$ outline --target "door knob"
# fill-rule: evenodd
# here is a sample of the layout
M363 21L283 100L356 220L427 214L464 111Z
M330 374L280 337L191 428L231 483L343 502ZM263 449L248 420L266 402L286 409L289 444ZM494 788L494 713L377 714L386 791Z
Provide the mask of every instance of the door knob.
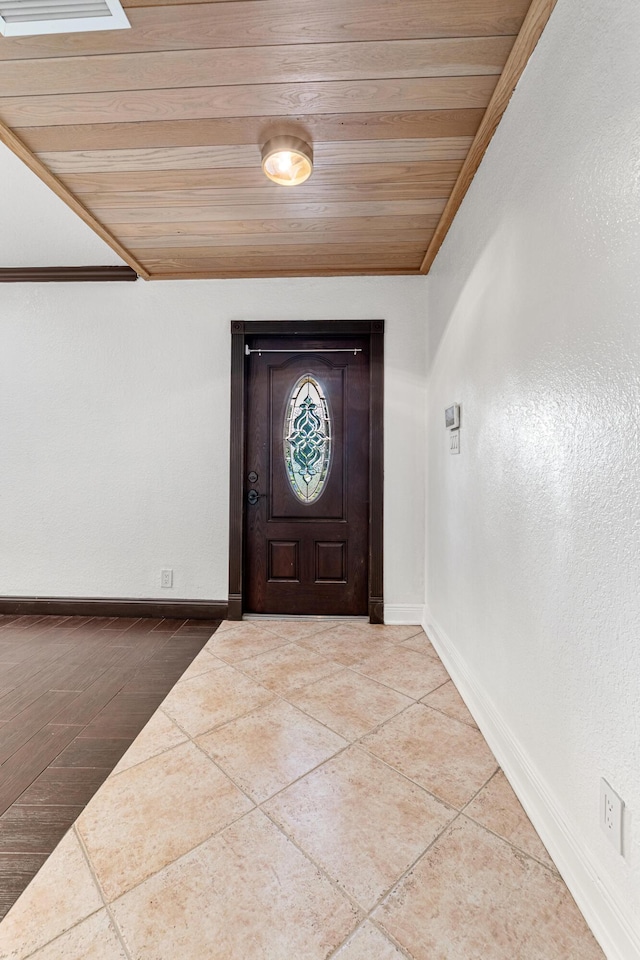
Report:
M256 489L249 490L247 498L250 505L255 505L261 497L266 497L266 494L259 494Z

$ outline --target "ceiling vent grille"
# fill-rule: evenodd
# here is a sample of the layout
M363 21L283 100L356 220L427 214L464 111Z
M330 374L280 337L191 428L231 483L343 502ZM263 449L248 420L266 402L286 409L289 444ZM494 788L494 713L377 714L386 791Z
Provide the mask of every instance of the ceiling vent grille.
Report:
M0 34L6 37L119 29L131 27L119 0L0 0Z

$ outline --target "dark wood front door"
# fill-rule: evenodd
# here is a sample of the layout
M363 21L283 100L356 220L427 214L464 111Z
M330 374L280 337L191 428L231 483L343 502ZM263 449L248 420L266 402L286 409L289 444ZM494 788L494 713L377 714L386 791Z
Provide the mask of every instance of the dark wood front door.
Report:
M301 337L248 336L246 430L244 493L245 566L245 609L249 612L300 615L364 615L368 614L369 534L370 378L369 337Z

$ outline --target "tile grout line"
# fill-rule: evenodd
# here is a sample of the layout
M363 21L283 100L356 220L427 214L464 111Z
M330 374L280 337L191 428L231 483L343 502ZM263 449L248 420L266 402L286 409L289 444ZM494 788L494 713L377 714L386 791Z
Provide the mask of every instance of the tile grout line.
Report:
M462 723L469 727L477 732L481 732L475 723L475 722L464 721L440 708L424 702L424 698L416 702L419 702L444 716ZM430 696L434 691L432 691L424 697Z
M368 914L363 906L343 888L335 878L331 876L327 869L315 860L311 854L302 847L294 837L289 835L284 828L267 810L263 809L264 804L268 803L285 790L325 764L347 750L352 744L348 743L333 755L320 763L260 803L256 802L243 787L238 784L222 767L193 740L189 738L190 742L220 771L222 775L231 781L234 785L253 805L252 809L246 811L193 847L181 854L169 863L164 865L114 899L117 899L139 886L193 852L208 843L215 837L219 836L235 823L239 823L243 819L258 810L267 818L284 838L289 843L321 874L340 895L346 899L357 912L361 919L349 936L350 937L368 919ZM437 836L421 853L417 858L415 862L421 858L438 838ZM115 926L119 930L109 908L109 903L103 898ZM450 826L451 821L439 832L438 837ZM390 891L396 886L395 882L383 896L387 896ZM378 907L377 901L372 910ZM183 746L183 743L176 746ZM413 864L408 869L412 868Z
M496 769L465 803L460 809L459 813L464 813L466 809L478 796L494 778L500 772L501 768L498 763Z
M424 699L416 701L428 709L433 711L452 720L456 723L460 724L467 728L472 730L479 735L486 744L486 740L484 736L477 726L473 726L469 723L449 714L446 713L442 710L429 704L424 702ZM429 696L436 691L434 690L424 696ZM441 687L435 688L440 689ZM440 685L444 686L445 684Z
M417 960L414 954L394 936L383 928L381 926L378 922L369 917L368 918L368 922L397 949L400 954L410 960Z
M163 756L176 749L179 747L184 746L185 743L190 741L192 739L185 733L186 739L176 744L172 744L156 753L150 755L130 766L118 771L114 768L103 783L105 783L109 780L118 778L130 770L136 769L143 764L158 757ZM118 762L117 767L126 755L126 751ZM172 724L178 726L173 720L165 714ZM159 707L156 713L161 709ZM183 732L182 728L178 728ZM93 798L93 796L89 802L90 803Z
M559 872L553 860L552 861L552 867L542 861L537 857L527 852L512 841L493 830L485 824L476 819L474 816L467 812L467 809L485 788L496 778L500 772L504 773L501 767L498 764L498 768L476 793L469 800L459 812L478 826L510 846L516 851L540 864L555 876L561 879ZM531 826L536 837L542 842L542 841L523 808L526 820Z
M459 814L475 826L494 837L511 848L516 853L543 868L557 880L564 882L556 867L551 868L536 857L519 847L507 838L497 833L467 813L462 809ZM501 768L495 773L477 792L471 799L469 803L484 789L493 777L499 772Z
M221 721L203 731L196 734L189 734L179 721L172 716L163 705L165 701L158 707L189 739L205 736L236 720L242 719L259 709L268 705L276 699L282 699L279 695L265 688L262 688L271 695L272 699L256 707L254 707L237 716ZM198 679L207 674L203 674L190 679ZM206 671L213 673L218 671ZM170 693L176 688L174 687Z
M305 707L285 699L285 702L296 709L315 722L321 725L330 732L347 740L353 745L361 738L351 738L329 726L325 721L321 720L313 715ZM389 720L393 719L418 701L414 701L413 703L405 705L395 713L381 721L375 727L361 735L362 738L377 729ZM309 688L300 688L301 691ZM298 693L297 689L294 693Z
M380 729L388 722L396 718L420 702L412 700L412 702L403 706L397 712L375 724L372 728L358 737L352 738L346 737L330 727L323 721L316 718L301 707L287 701L290 705L295 707L311 719L325 727L329 731L341 736L349 741L351 745L359 745L364 738L376 732ZM365 752L370 753L370 751Z
M194 739L190 737L191 742L219 769L222 774L226 777L253 803L255 807L261 809L263 805L274 799L281 793L339 755L346 751L352 744L344 738L345 744L337 751L282 787L262 801L255 800L250 794L247 789L240 785L229 772L226 771L218 761L204 750ZM273 701L260 707L255 710L234 719L242 719L252 713L271 705L277 701L286 703L291 706L284 698L277 696ZM213 729L218 730L227 725L226 723ZM198 738L208 734L197 734ZM232 724L236 720L232 720L227 722Z
M560 879L562 879L554 863L554 869L550 868L536 857L519 847L507 838L495 832L466 812L467 808L499 773L503 771L499 764L497 768L493 773L472 796L459 811L459 815L463 816L477 826L506 844L518 853L546 868L550 873ZM532 823L531 825L536 836L540 839ZM528 817L526 817L527 821L531 823Z
M431 791L401 771L385 760L374 754L358 741L356 741L351 745L363 752L369 757L375 761L379 762L406 781L426 794L433 800L453 810L457 813L462 812L451 801L447 800Z
M370 915L366 915L344 941L337 946L324 960L333 960L343 948L349 944L358 932L369 922L389 943L396 948L401 955L409 960L415 960L414 955L409 953L406 948L387 933L379 928L378 924L371 920Z
M163 871L174 865L220 835L231 826L239 822L245 817L252 813L256 808L255 803L253 808L233 817L225 826L216 830L204 839L177 856L172 860L164 864L151 872L133 885L123 890L110 900L103 897L106 906L111 917L111 908L114 903L154 877ZM115 925L119 931L115 918L112 918ZM247 797L252 803L251 798ZM129 957L128 951L126 956ZM194 746L199 749L196 744Z
M291 703L284 694L279 694L264 687L264 689L273 694L273 700L257 708L253 708L245 713L231 719L223 722L201 733L194 735L198 737L202 737L221 729L228 724L244 718L255 712L257 710L265 707L276 700L282 701L299 710L311 719L318 723L331 733L341 737L347 742L346 746L342 748L326 760L318 764L312 769L316 769L346 750L350 746L360 747L367 755L372 757L380 762L413 785L417 787L432 798L443 804L456 810L459 808L428 790L422 785L418 783L385 761L371 752L361 741L366 737L376 732L389 721L396 718L406 711L421 702L410 697L408 698L412 701L391 717L384 720L377 724L369 731L358 738L351 740L338 733L322 721L308 714L295 704ZM270 800L274 798L307 775L313 771L309 770L266 799ZM185 728L168 713L161 704L159 708L165 713L187 737L194 742L192 735L187 732ZM236 782L212 757L205 753L219 768L240 790L248 796L244 790ZM237 672L246 677L261 686L264 686L251 677L239 670ZM304 687L299 687L290 693L297 693L298 690L307 689ZM329 678L325 677L306 685L310 686L314 683ZM331 674L327 676L335 676L335 674ZM400 692L394 689L394 692L398 693ZM261 802L266 804L267 800ZM470 726L467 723L466 727ZM253 799L249 797L254 803ZM260 804L255 805L260 806Z
M416 866L442 837L456 822L462 814L457 810L452 819L446 823L432 840L416 857L411 863L402 873L383 893L376 901L374 905L368 912L368 918L371 919L373 914L391 894L393 891Z
M368 916L363 916L354 929L348 934L347 938L340 943L324 960L332 960L341 949L351 941L356 934L368 921Z
M296 839L288 834L282 826L273 817L267 810L262 809L262 806L258 806L262 814L266 817L285 839L287 842L291 843L306 860L311 863L316 870L322 875L339 894L347 900L361 918L358 925L366 919L366 911L339 883L327 870L325 867L320 864L300 845Z
M447 673L447 679L438 684L432 689L421 695L421 697L416 698L404 691L399 690L388 683L363 673L356 669L364 660L360 661L346 668L352 671L352 672L372 680L396 692L409 697L419 703L423 697L427 696L446 684L451 679ZM425 657L430 663L433 659L424 654L418 654ZM411 652L419 653L417 650Z
M460 813L454 805L433 793L367 749L360 741L375 732L389 721L399 716L420 701L414 701L404 707L397 713L376 725L372 730L353 740L343 736L322 722L308 714L279 694L275 694L271 701L238 716L225 721L201 733L192 735L160 705L158 709L210 760L214 763L223 774L257 807L270 801L320 767L341 754L351 747L360 748L365 755L379 762L436 801ZM227 771L196 742L196 738L204 737L273 704L277 701L284 702L303 713L331 733L344 739L346 744L333 754L282 787L263 801L257 802ZM139 766L148 760L166 753L178 746L183 746L183 742L144 759L131 767L109 776L121 776L127 770Z
M324 867L319 864L285 830L262 806L267 803L294 784L347 750L352 744L347 741L344 746L330 757L322 761L313 768L306 772L260 803L256 803L252 796L226 772L215 759L205 752L203 748L193 739L179 723L173 721L189 740L220 772L225 777L253 804L252 809L241 814L224 827L214 833L172 861L155 871L125 892L127 893L168 867L194 851L215 837L220 835L234 823L238 822L258 809L274 825L281 835L297 849L303 857L313 865L337 891L349 901L359 914L363 914L363 908L356 900L349 895L327 871ZM273 699L287 702L284 698L277 696ZM205 734L198 734L199 738ZM185 744L175 745L182 746Z
M405 946L382 927L373 915L406 877L428 853L461 816L461 811L455 811L453 818L445 824L432 840L382 894L367 912L359 927L363 926L365 922L370 922L381 934L401 950L403 954L413 960L413 956ZM326 960L331 960L342 946L355 934L354 930L349 936Z
M400 711L392 717L376 725L371 731L352 741L352 745L358 747L368 755L379 761L413 785L417 787L426 793L432 798L461 813L461 808L456 807L452 802L447 800L435 793L416 781L368 748L366 744L363 742L366 738L375 734L379 731L389 722L396 719L416 705L427 706L419 701L414 701L413 703L406 706ZM496 771L490 775L490 779L495 775ZM480 789L484 787L484 783ZM475 797L475 793L471 799Z
M77 838L87 865L103 903L108 917L124 952L125 957L129 960L134 960L131 955L128 949L123 935L111 909L110 903L107 899L94 868L83 838L75 823L73 827L74 833Z
M363 734L359 739L377 731L387 720L392 719L397 716L410 706L417 703L421 704L435 710L442 715L463 724L479 733L477 726L471 724L447 713L443 710L432 706L423 702L425 697L429 696L448 683L453 682L449 676L441 683L429 690L420 697L416 698L411 695L377 679L369 676L360 672L356 668L362 661L358 661L353 664L341 664L335 660L329 660L325 658L326 662L332 662L340 666L342 669L310 682L285 693L276 694L281 698L285 700L315 721L322 724L327 729L339 735L344 737L344 735L330 727L321 720L311 714L301 706L288 700L287 697L291 696L338 675L339 673L343 673L347 670L384 687L402 696L407 697L413 701L413 704L407 705L396 713L382 721L370 730ZM239 661L230 662L221 657L219 657L225 664L235 669L244 676L263 686L265 685L257 680L252 675L247 673L240 668L239 664L246 661L255 658L252 656ZM419 651L412 651L426 657L430 660L434 659L438 663L445 669L437 655L433 658L427 654L423 654ZM302 644L295 640L289 642L302 647ZM318 653L315 649L311 648L311 652ZM232 632L229 630L225 631L225 633ZM282 648L273 648L277 650ZM283 646L287 646L286 642ZM302 649L310 649L305 647ZM363 661L368 658L366 656Z
M252 809L244 812L200 842L171 861L151 873L141 881L115 897L113 902L136 888L156 875L179 861L221 834L231 826L258 810L273 824L281 835L297 849L306 860L310 862L341 895L345 897L358 912L362 914L362 907L345 892L329 874L304 851L294 839L287 834L284 830L248 793L245 789L238 784L230 775L189 736L189 741L219 770L221 774L233 784L252 804ZM338 753L344 752L351 745L347 743ZM262 804L269 802L274 797L268 797ZM316 766L320 766L328 761L331 757Z
M479 822L469 814L464 813L465 817L473 822L477 826L496 837L497 839L510 846L516 852L541 866L546 870L557 880L564 882L555 863L549 855L552 864L551 866L525 850L521 847L517 846L514 842L492 830L484 824ZM532 825L534 831L537 838L540 839L539 836Z
M305 851L295 838L287 833L284 827L264 808L265 804L269 803L290 786L314 771L310 770L285 787L255 806L272 824L284 838L294 846L302 856L314 866L336 891L340 893L356 910L358 914L362 916L364 911L361 905L341 887L337 880L329 873L325 867L318 863L309 852ZM350 747L348 743L331 757L312 768L316 770L343 753Z
M212 649L205 647L208 653L217 658L227 665L234 666L239 663L259 657L283 648L292 642L279 637L278 639L282 640L281 644L270 648L262 653L258 654L252 653L244 657L240 657L233 661L228 660ZM230 631L225 631L224 636L232 632Z
M244 676L256 683L268 689L262 681L257 679L249 673L242 669L241 668L240 664L249 662L247 660L255 660L262 656L266 656L272 652L271 650L258 655L237 662L233 664L229 664L232 668L236 670ZM282 650L288 646L295 646L301 649L306 653L313 652L302 646L294 641L288 641L279 647L274 648L273 652ZM343 666L332 659L319 657L323 663L331 663L336 666L336 670L325 675L328 677L338 672ZM308 684L303 683L300 687L296 687L295 690L300 689ZM286 691L290 693L295 691Z
M245 628L260 630L264 629L282 641L281 647L291 643L304 647L321 656L323 655L312 646L305 647L304 641L320 636L324 633L326 633L335 628L335 626L329 625L320 629L309 635L297 638L293 638L289 636L285 637L274 629L267 626L262 627L251 621L221 621L232 625L220 632L220 628L217 628L207 641L205 647L218 635L223 637L227 634L233 634L240 628ZM397 647L402 645L412 639L423 631L421 627L417 626L416 633L400 641L395 642L390 640L385 640L384 637L378 638L383 642L387 643L391 646ZM361 624L356 627L362 634L366 638L366 628L370 624ZM251 655L240 659L247 660L264 654L251 654ZM439 662L441 662L434 648L433 657ZM335 621L336 625L341 625L341 621ZM415 652L422 654L422 651L412 650ZM329 660L333 658L324 657L324 659ZM405 649L413 649L408 647ZM264 651L267 653L272 651ZM263 622L259 621L260 625ZM384 624L381 628L384 629Z
M385 929L373 915L396 888L444 835L463 816L476 822L461 811L456 811L456 815L444 826L428 845L378 899L369 911L350 895L329 872L312 857L274 818L239 787L238 788L254 805L252 810L247 811L234 819L219 830L169 863L165 864L130 888L121 893L112 901L107 900L93 868L82 838L74 824L71 828L76 835L107 913L129 960L133 960L125 944L119 926L111 909L111 904L161 872L179 861L224 832L230 827L258 809L263 813L288 842L292 844L304 858L312 864L340 895L346 898L361 917L360 921L347 937L326 959L331 960L364 924L368 921L386 938L396 946L401 952L412 960L413 956L404 945ZM24 956L24 960L28 960L35 952L56 941L102 909L98 908L85 917L73 924L51 940ZM518 851L542 866L538 860L515 847ZM486 830L498 839L513 845L492 831ZM484 788L485 784L477 792L474 797ZM485 829L482 824L477 824L481 829ZM228 776L222 769L223 775ZM218 765L209 757L215 765Z
M275 699L281 700L294 708L298 710L310 719L324 727L327 731L341 737L351 745L356 745L365 737L375 732L390 720L395 718L411 707L421 702L410 697L411 703L405 705L393 715L382 720L369 730L360 736L353 739L342 734L332 728L325 722L314 716L302 707L287 698L291 696L303 691L316 684L335 677L340 673L350 669L345 666L342 671L337 671L301 687L297 687L293 690L285 693L278 693L274 691L268 691L273 693ZM232 720L220 724L208 731L197 736L203 736L230 723L249 715L252 711L248 712ZM241 671L237 671L243 676L254 679ZM386 687L386 689L391 689L395 693L401 693L393 688ZM399 694L403 696L408 696L405 694ZM262 686L259 682L254 680L257 683Z
M429 844L421 852L405 871L394 882L382 895L368 912L355 898L351 896L327 870L324 866L318 863L310 853L303 848L293 836L288 833L283 825L279 823L269 811L264 809L264 805L269 803L298 782L347 751L352 746L358 747L358 742L347 742L345 746L331 756L286 785L269 797L259 803L255 801L217 761L203 750L198 744L192 741L219 770L225 776L254 804L253 810L247 812L232 822L237 822L257 809L261 811L286 839L330 882L332 886L354 906L359 914L366 914L350 934L347 940L352 937L356 930L361 926L390 894L406 875L428 851L443 834L461 816L461 811L450 804L431 794L418 784L401 774L400 775L410 783L426 794L454 811L454 817L446 823ZM228 827L224 827L209 839L222 833ZM398 774L394 768L387 764L383 764ZM336 950L341 948L346 941L342 942ZM277 698L288 703L282 696ZM484 788L484 783L477 792ZM373 756L373 760L380 759ZM408 709L412 704L403 709ZM403 946L403 952L407 952ZM329 956L335 956L335 952Z
M462 814L459 810L450 822L449 821L431 842L416 858L406 870L395 881L378 900L367 916L367 920L384 936L397 946L412 960L415 960L407 947L385 929L380 920L376 919L373 915L393 893L405 879L427 855L432 849L456 823Z
M109 909L101 888L92 868L92 866L82 840L77 830L75 822L64 835L66 837L70 831L77 840L97 891L103 905L98 907L85 916L75 922L52 938L43 943L38 945L32 950L27 953L21 955L20 960L28 960L40 951L59 940L105 908L110 918L111 916ZM125 950L127 960L132 960L129 953Z
M346 664L342 664L337 660L325 657L320 657L326 663L332 663L336 666L336 670L306 684L302 684L291 691L287 691L288 696L289 695L330 677L343 670L348 670L375 682L395 692L408 697L416 702L420 702L421 698L429 695L451 680L451 678L447 673L447 678L443 681L417 698L390 685L390 684L360 672L356 668L359 664L365 661L369 657L363 657L362 660L350 665ZM265 656L272 651L268 651L263 654L261 654L228 664L253 681L264 685L252 675L241 669L240 664L245 663L249 660L256 659L261 656ZM300 647L307 652L315 653L320 656L315 650L310 650L296 641L287 641L289 642L276 649L281 649L285 646L292 645ZM425 656L428 662L433 662L433 658L418 651L411 651L421 656ZM441 667L446 670L440 660L437 660Z
M318 630L311 634L308 634L309 637L318 636L329 631L329 630L334 629L334 624L330 624L327 626L323 626ZM278 631L267 626L265 626L261 629L266 629L270 633L282 639L284 639L282 635ZM253 625L250 621L242 622L248 625ZM265 623L272 622L274 621L265 621Z
M422 786L409 778L384 761L377 757L369 751L359 742L365 737L375 732L390 720L398 716L406 710L420 702L414 700L409 704L405 705L400 711L390 717L386 718L359 738L351 739L334 730L325 723L313 716L297 705L288 700L286 696L275 692L263 687L268 693L272 694L272 699L266 703L251 709L242 714L221 722L210 728L200 733L194 734L189 733L181 723L169 714L164 706L164 700L159 706L156 712L162 712L184 735L184 736L203 752L221 771L226 776L257 806L274 798L290 786L302 779L314 770L326 763L343 752L351 746L361 747L367 756L371 756L401 776L413 785L417 787L439 802L444 803L448 806L454 806L432 794ZM317 723L333 735L341 737L345 742L345 746L341 748L329 757L322 761L306 772L287 784L264 800L258 803L240 786L226 770L195 742L196 738L201 738L222 729L228 725L237 721L243 719L260 710L266 709L269 706L278 701L283 702L302 713L315 723ZM112 772L110 776L119 776L128 769L132 769L140 765L148 760L166 753L175 747L170 747L142 760L128 768L115 774ZM306 688L296 688L293 693ZM258 682L249 677L254 682L261 686ZM248 676L239 671L237 671L243 676ZM206 675L201 673L200 677ZM199 679L197 677L188 679ZM227 664L229 667L234 665ZM216 671L207 671L207 673L212 672ZM182 744L178 744L174 746L179 746Z

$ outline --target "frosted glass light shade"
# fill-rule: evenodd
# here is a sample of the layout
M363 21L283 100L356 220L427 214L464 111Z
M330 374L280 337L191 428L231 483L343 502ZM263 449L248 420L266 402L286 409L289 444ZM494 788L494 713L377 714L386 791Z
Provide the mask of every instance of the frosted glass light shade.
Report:
M266 176L275 183L286 186L296 186L306 181L313 171L313 154L311 146L298 138L287 136L280 136L271 139L262 147L262 168Z

